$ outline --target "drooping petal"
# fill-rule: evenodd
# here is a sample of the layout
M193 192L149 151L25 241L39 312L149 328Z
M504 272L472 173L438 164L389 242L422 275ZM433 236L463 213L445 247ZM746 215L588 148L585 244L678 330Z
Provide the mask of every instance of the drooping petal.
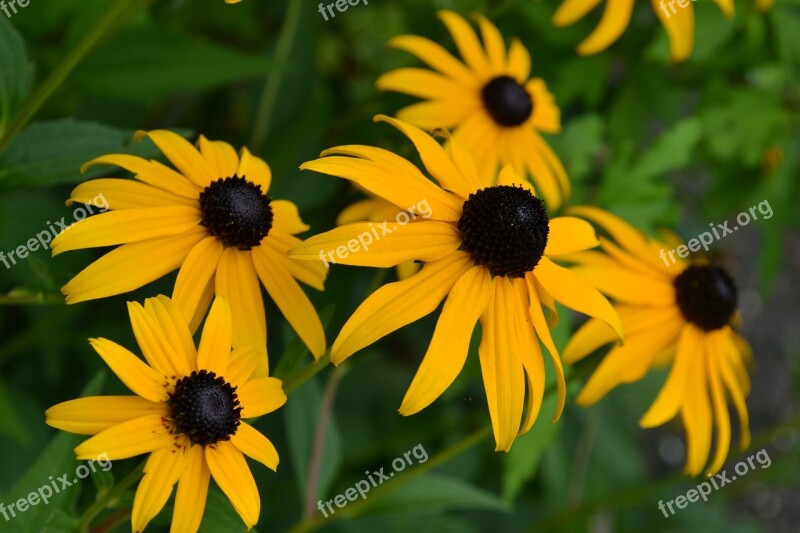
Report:
M171 495L173 487L184 472L186 465L186 453L184 448L173 449L169 448L160 448L151 453L144 467L144 473L135 494L131 516L132 531L144 531L149 522L160 512Z
M720 369L722 362L721 348L717 341L719 332L709 334L706 340L708 355L706 361L706 368L709 384L714 416L713 416L717 432L716 437L716 450L707 473L713 474L719 471L723 465L730 449L731 433L731 427L730 418L725 398Z
M281 381L275 378L265 377L250 380L237 388L237 394L242 407L242 411L241 415L243 419L258 417L276 410L286 403L287 397L283 390Z
M185 469L178 483L170 533L196 533L201 523L206 503L210 478L210 472L205 459L205 450L203 446L196 445L191 447L187 453Z
M452 383L460 372L465 363L474 326L484 309L490 296L491 278L486 268L477 266L471 268L456 282L446 300L429 347L400 407L400 413L405 416L412 415L428 406L442 394Z
M684 392L685 396L680 412L686 430L687 440L687 457L685 472L689 475L695 476L701 473L708 459L711 444L712 432L712 415L708 389L706 361L708 354L705 349L704 339L700 338L700 351L693 354L692 368L689 372L688 381Z
M553 424L559 419L563 411L566 399L566 386L563 368L559 354L551 335L535 285L530 277L526 277L525 281L517 281L517 286L521 293L519 301L524 303L526 295L529 302L528 309L521 308L520 312L526 320L521 320L517 323L522 327L532 327L535 333L535 337L542 341L550 355L556 375L556 381L558 398L553 419ZM534 393L529 390L529 394Z
M91 264L72 279L61 290L66 296L67 303L71 304L121 294L138 288L157 279L178 268L195 244L200 241L205 234L204 228L199 227L181 235L123 245L109 252Z
M164 423L162 415L148 415L127 421L109 428L88 439L74 449L78 460L84 460L95 459L105 453L111 461L124 459L151 452L158 449L171 446L174 437Z
M564 0L560 5L554 14L553 19L553 24L557 26L564 26L573 24L582 18L601 3L602 0Z
M591 34L583 41L578 45L578 53L582 55L591 55L603 51L616 41L622 34L629 25L634 5L634 0L607 0L604 11L600 22Z
M204 295L206 288L213 280L219 261L224 249L217 237L208 236L199 241L190 251L181 265L173 291L172 299L179 308L186 321L191 323L204 300ZM201 314L205 314L204 308Z
M271 470L276 471L279 461L278 453L274 446L269 439L249 424L242 422L239 426L236 433L231 437L231 441L242 453L263 464Z
M98 396L78 399L60 403L50 408L45 412L47 424L61 430L84 435L94 435L114 426L143 416L152 415L166 416L168 412L166 404L162 402L155 402L136 396Z
M316 310L300 286L283 266L278 258L278 254L270 248L253 249L252 258L254 266L259 278L269 294L284 316L309 349L314 357L318 359L324 354L326 347L325 332Z
M683 8L674 6L668 7L669 3L664 4L664 9L660 0L651 0L655 13L664 27L669 38L670 44L671 59L676 62L684 61L690 56L693 48L694 40L694 10L691 4Z
M242 453L229 441L221 441L205 448L205 455L208 467L216 483L227 497L249 530L258 522L260 511L260 499L255 481Z
M386 335L431 313L439 304L460 277L471 267L472 259L467 253L458 252L435 262L426 264L419 273L408 279L384 285L364 301L343 327L331 350L331 359L334 364L338 365L354 353L376 341ZM407 294L414 294L415 298L408 298Z
M122 382L133 392L142 397L155 402L165 401L167 397L166 380L164 375L158 373L125 348L112 341L102 338L91 338L90 344Z

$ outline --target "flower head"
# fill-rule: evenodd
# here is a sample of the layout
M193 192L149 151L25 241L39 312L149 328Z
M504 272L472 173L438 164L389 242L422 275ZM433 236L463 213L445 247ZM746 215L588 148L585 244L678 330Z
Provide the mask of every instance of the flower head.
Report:
M440 45L422 37L411 35L398 36L389 42L390 46L407 51L432 67L435 71L416 68L401 68L382 75L377 82L378 88L404 93L427 100L399 110L397 117L424 129L446 128L453 130L453 138L472 154L479 174L484 181L493 181L501 167L511 164L518 175L528 177L534 184L549 207L555 211L569 195L570 187L565 170L558 158L539 133L560 133L560 111L542 78L530 78L531 60L529 53L518 39L513 40L507 50L502 36L497 28L483 16L475 15L481 31L482 43L467 21L453 11L439 11L439 17L448 28L464 62L459 61Z
M240 155L226 143L199 138L198 149L172 131L139 132L136 138L149 137L177 169L130 155L105 155L86 164L84 168L100 164L118 166L134 174L134 179L100 179L87 181L74 189L68 202L92 203L103 197L108 212L85 219L54 238L53 255L71 250L110 246L118 246L78 274L61 289L70 304L132 291L178 268L172 299L195 331L215 294L228 298L234 320L234 346L250 346L263 354L258 373L266 376L266 320L259 281L316 358L325 351L324 329L313 307L296 279L322 291L326 273L324 266L288 259L287 250L301 241L293 234L307 230L294 203L268 197L272 174L266 163L243 148Z
M688 447L686 473L698 475L708 463L712 437L712 422L716 429L716 450L708 468L713 473L720 469L730 449L731 427L725 396L730 397L739 415L742 448L749 444L748 414L745 401L750 385L745 363L751 357L746 342L734 332L731 325L736 319L737 290L734 281L723 268L703 262L687 262L664 251L671 247L646 237L617 217L593 208L585 207L571 210L576 214L592 220L609 233L615 242L600 239L604 253L595 251L583 252L566 258L576 264L574 270L611 298L617 301L616 308L626 332L625 343L611 348L579 394L577 402L584 405L593 405L617 385L641 380L650 369L668 364L672 367L668 378L655 401L641 420L643 427L655 427L679 415L687 431ZM600 322L592 319L576 332L565 349L564 360L570 363L580 360L606 344L614 342L613 332Z
M230 308L225 298L217 298L210 311L197 349L187 322L176 305L163 295L145 301L144 306L129 302L131 323L146 363L121 346L107 339L90 339L91 345L120 379L137 396L107 396L83 398L62 403L46 410L47 424L62 430L92 436L75 449L78 460L105 454L113 461L150 453L133 503L132 530L139 533L160 512L177 484L172 531L197 531L202 519L211 476L226 495L249 529L257 522L260 512L260 497L243 453L275 471L279 461L277 452L270 441L245 420L272 412L287 401L280 381L274 378L253 376L258 362L257 351L248 347L240 347L232 351L233 327Z
M331 358L335 365L388 334L433 312L447 297L428 350L399 410L403 415L412 415L432 403L455 379L465 362L473 329L479 320L483 331L479 352L484 384L498 450L509 450L516 436L529 430L537 417L544 393L544 364L539 339L547 347L557 374L559 400L554 419L559 417L564 404L565 388L559 357L550 334L542 304L548 307L553 321L555 301L605 321L620 332L618 320L606 298L571 271L555 264L551 258L596 246L594 230L587 222L573 217L551 218L531 187L508 166L490 180L481 179L470 156L457 140L449 143L447 152L430 136L411 124L379 115L404 133L415 145L426 169L440 184L431 182L410 162L386 150L365 146L342 146L325 151L322 158L304 164L301 168L346 178L402 210L425 199L432 215L410 224L383 227L378 233L373 223L363 222L348 224L309 239L289 253L294 257L319 261L321 251L336 249L360 237L371 242L338 259L340 263L362 266L391 267L411 260L425 263L420 271L407 279L385 285L370 296L347 322L332 347ZM527 389L527 413L522 421Z

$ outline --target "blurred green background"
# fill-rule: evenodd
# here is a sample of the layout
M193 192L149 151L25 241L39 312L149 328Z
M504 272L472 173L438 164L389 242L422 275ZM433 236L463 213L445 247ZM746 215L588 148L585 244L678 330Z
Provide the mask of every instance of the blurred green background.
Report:
M484 430L489 421L474 341L466 369L442 398L418 415L405 419L396 412L432 335L436 314L383 339L338 369L327 368L292 392L288 405L256 425L277 445L282 460L277 474L254 467L262 498L261 532L304 527L343 532L392 531L796 531L800 520L800 441L797 392L800 388L800 236L798 232L800 133L800 0L779 0L769 13L757 13L750 0L736 1L736 16L728 21L710 0L695 1L697 21L695 53L686 64L669 64L667 39L648 2L638 2L629 30L607 52L583 59L573 49L598 21L597 12L566 30L549 25L558 1L370 0L325 23L314 1L248 0L234 6L211 0L136 1L36 0L9 19L0 12L0 132L33 108L35 116L0 154L0 251L12 250L72 211L63 204L73 186L108 169L80 175L80 165L98 155L122 150L157 157L153 145L131 143L136 129L171 128L194 140L198 134L252 149L273 167L272 197L294 200L315 234L330 228L341 209L362 196L341 179L297 171L298 165L334 145L355 143L386 147L415 161L410 145L393 128L370 121L376 113L392 113L413 99L374 90L376 76L394 67L419 64L408 55L384 47L388 38L405 33L424 35L453 50L452 41L434 15L440 8L487 14L507 37L519 36L532 54L534 75L545 79L562 111L563 134L548 138L568 170L575 192L572 204L597 203L651 233L658 227L672 227L687 239L767 199L775 214L715 243L713 253L738 279L744 334L754 348L753 388L748 403L755 442L746 454L733 447L729 464L766 446L773 466L755 471L668 519L656 505L684 493L700 481L682 477L685 437L679 425L644 431L636 425L666 376L663 372L618 390L588 411L569 403L561 422L549 424L553 401L546 402L535 428L506 454L496 453ZM46 407L85 394L125 392L89 347L87 337L105 337L136 348L123 302L171 292L175 274L132 294L66 307L58 288L100 254L95 250L56 257L40 250L11 268L0 267L0 502L9 503L77 466L71 450L81 438L57 433L43 423ZM0 518L0 531L73 531L88 507L139 463L125 460L8 522ZM419 444L431 459L414 465L356 507L354 503L327 520L315 509L305 512L310 458L321 412L328 422L316 499L328 500ZM324 293L309 292L326 321L329 343L352 311L377 284L394 279L394 272L334 265ZM273 304L267 301L271 366L284 379L312 362ZM241 531L243 526L225 499L213 490L201 531ZM89 36L101 37L38 109L36 91ZM127 531L132 492L125 494L93 521L95 531ZM561 348L581 318L565 313L556 337ZM571 398L597 355L574 369ZM151 525L152 532L169 529L170 506ZM114 22L98 34L98 21ZM333 412L322 405L327 394Z

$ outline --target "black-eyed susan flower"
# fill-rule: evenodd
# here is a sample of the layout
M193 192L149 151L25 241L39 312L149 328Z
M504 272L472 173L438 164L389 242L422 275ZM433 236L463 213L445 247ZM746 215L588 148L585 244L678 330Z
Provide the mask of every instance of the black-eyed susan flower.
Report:
M554 301L603 320L620 332L620 324L608 301L594 288L566 268L556 265L551 258L596 246L595 232L588 223L572 216L550 219L542 201L534 195L533 188L507 165L493 180L481 180L469 153L456 141L447 144L449 153L430 136L409 123L378 116L403 132L414 143L426 169L439 185L432 183L414 164L386 150L360 145L343 146L327 150L320 159L306 163L300 168L345 178L401 209L426 201L432 216L412 224L377 227L372 221L348 224L309 239L290 252L290 256L319 261L321 257L335 257L338 262L358 266L391 267L413 260L425 263L421 270L410 278L385 285L366 299L344 326L330 352L334 365L388 334L433 312L447 297L427 353L401 404L400 414L411 415L431 404L454 380L464 365L474 325L480 320L482 330L479 357L497 449L508 451L517 435L529 430L537 417L543 398L545 371L539 339L549 351L557 376L559 398L554 419L559 417L564 404L565 386L560 360L549 331L542 304L553 313ZM527 411L522 421L527 384Z
M594 208L584 207L570 211L593 221L610 235L614 242L601 238L602 253L598 251L582 252L566 258L577 265L574 270L617 303L616 308L626 333L624 345L616 345L605 355L577 398L579 404L591 406L616 386L640 380L654 367L671 365L669 377L654 402L640 421L643 427L657 427L679 416L686 430L688 443L686 473L698 475L708 463L714 426L716 430L716 450L708 468L711 473L718 471L727 457L731 439L731 425L726 398L731 399L740 419L741 447L746 448L749 442L748 414L745 401L750 386L746 363L751 358L747 343L731 329L737 313L737 290L731 276L720 267L702 262L684 262L673 250L678 244L666 245L647 237L617 217ZM564 351L564 361L571 363L578 361L602 346L615 341L613 332L598 320L591 319L574 334Z
M672 61L685 61L691 54L694 43L694 35L695 17L692 2L671 0L651 0L652 8L667 32L670 43ZM607 0L601 20L597 27L578 47L578 52L582 55L591 55L603 51L616 41L626 30L630 22L634 7L634 0ZM564 0L554 15L553 22L557 27L570 25L581 19L600 4L600 0ZM734 0L714 0L727 18L734 14Z
M327 271L323 265L289 259L286 252L301 241L293 235L307 230L294 203L268 197L272 174L267 164L244 148L239 155L230 145L200 136L197 149L177 134L163 130L137 133L137 140L147 135L177 169L130 155L105 155L87 163L83 168L99 164L114 165L133 173L135 179L100 179L87 181L74 189L68 202L94 203L101 197L109 210L79 222L56 237L52 244L53 255L71 250L119 245L70 280L62 289L69 304L125 293L140 287L179 268L172 298L195 330L215 294L228 298L234 320L234 346L251 346L265 355L258 371L266 376L266 319L259 281L316 358L325 352L323 325L296 279L322 291Z
M113 461L150 453L133 502L132 530L139 533L162 510L177 483L171 532L197 532L203 515L210 481L212 477L249 528L257 523L260 512L260 499L257 487L244 454L275 471L279 461L278 453L270 441L244 419L262 416L281 407L287 401L280 381L274 378L254 376L258 352L248 346L232 350L233 320L228 303L224 298L217 298L211 308L197 349L188 324L177 306L165 296L147 299L144 306L129 302L129 313L136 338L146 362L123 347L107 339L90 339L91 345L119 378L137 396L108 396L83 398L58 404L46 412L47 424L62 430L91 437L74 449L79 460L94 458L104 453Z
M440 45L428 39L412 35L399 36L389 41L389 45L413 54L436 71L416 68L401 68L382 75L377 82L378 88L400 92L427 100L401 109L397 114L398 118L428 130L443 128L452 130L454 138L472 154L479 174L484 182L493 180L501 168L510 163L519 175L531 179L550 209L556 210L570 194L570 184L562 164L539 132L556 133L561 132L560 111L542 78L530 78L531 60L529 52L517 38L513 40L507 50L502 36L496 27L483 16L476 16L481 31L482 43L467 21L453 11L439 11L439 17L451 33L463 61L459 61Z

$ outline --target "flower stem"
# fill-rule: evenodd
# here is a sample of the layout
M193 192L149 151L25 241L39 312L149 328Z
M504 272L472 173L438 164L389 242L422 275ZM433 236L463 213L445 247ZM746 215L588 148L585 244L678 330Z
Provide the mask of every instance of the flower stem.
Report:
M83 514L76 530L80 533L87 533L92 520L115 500L124 494L130 488L137 483L143 474L144 466L146 461L142 461L133 471L120 482L106 492L100 495L97 499Z
M62 61L44 82L27 100L7 129L0 138L0 154L4 151L10 143L24 128L33 118L49 99L60 87L72 72L98 44L103 39L111 33L127 15L132 14L134 10L142 6L142 3L136 0L115 0L106 10L88 32Z

